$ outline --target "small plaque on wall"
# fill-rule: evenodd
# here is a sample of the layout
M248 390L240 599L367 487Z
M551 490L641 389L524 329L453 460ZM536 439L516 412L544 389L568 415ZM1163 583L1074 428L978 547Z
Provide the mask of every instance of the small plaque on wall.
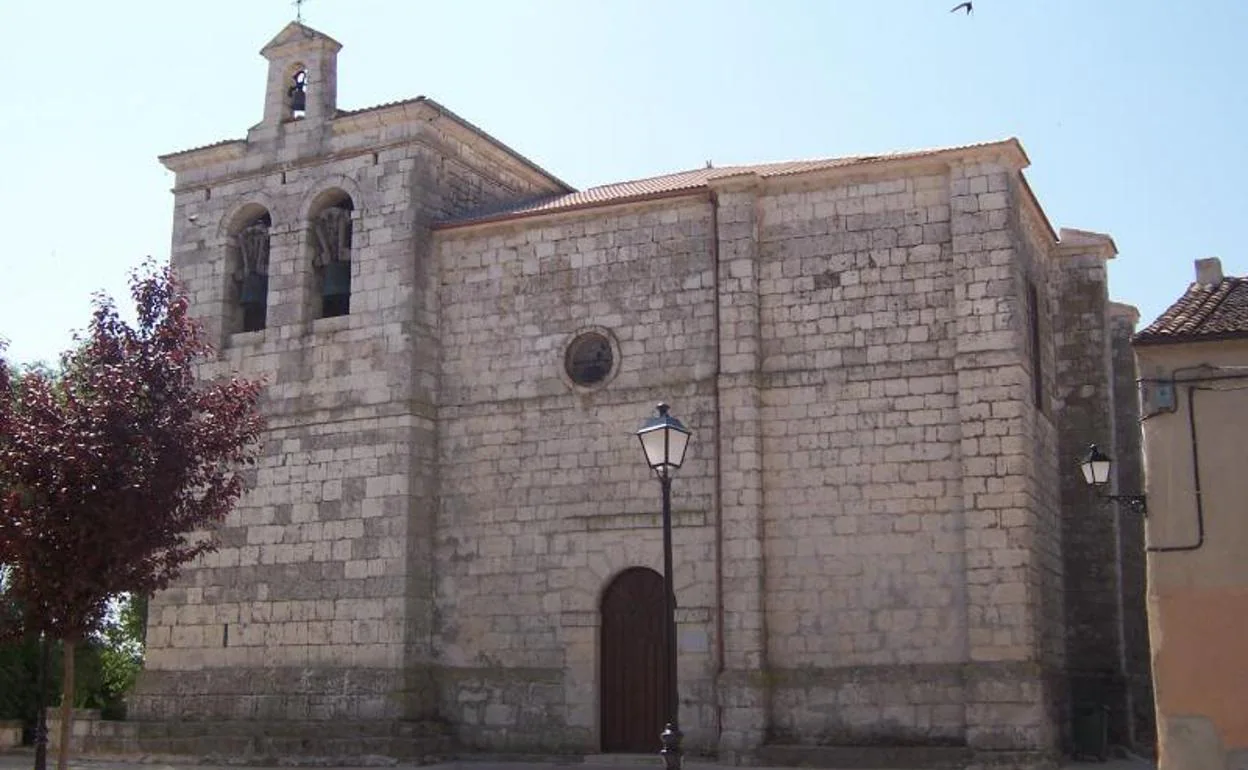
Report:
M701 629L685 629L680 632L679 637L679 647L681 652L698 653L706 653L709 649L709 637L706 631Z

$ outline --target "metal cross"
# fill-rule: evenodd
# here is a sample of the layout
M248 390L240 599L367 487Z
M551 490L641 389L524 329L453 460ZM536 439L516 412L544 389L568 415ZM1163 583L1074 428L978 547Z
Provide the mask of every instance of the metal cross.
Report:
M293 4L296 8L296 22L302 25L302 6L305 0L293 0Z

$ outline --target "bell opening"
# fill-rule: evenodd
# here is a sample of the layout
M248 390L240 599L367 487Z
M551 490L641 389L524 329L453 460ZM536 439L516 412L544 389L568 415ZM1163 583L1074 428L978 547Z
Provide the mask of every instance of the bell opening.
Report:
M332 262L324 267L322 294L322 317L333 317L349 314L350 301L351 267L350 262Z
M338 295L325 295L322 299L322 318L329 318L348 315L350 311L350 295L340 294Z
M245 304L243 307L243 317L242 332L251 332L260 331L266 328L267 324L267 307L262 304Z
M292 83L288 92L289 97L290 117L295 118L303 118L306 114L306 106L307 74L306 70L301 69L292 76Z
M240 296L240 305L265 305L267 298L267 276L251 274L244 278Z
M242 311L242 332L260 331L267 326L267 276L249 274L243 279L239 301Z

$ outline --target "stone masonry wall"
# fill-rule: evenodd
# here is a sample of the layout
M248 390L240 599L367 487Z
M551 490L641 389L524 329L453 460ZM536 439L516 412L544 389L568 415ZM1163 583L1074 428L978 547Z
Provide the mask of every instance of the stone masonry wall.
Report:
M1045 511L1030 496L1035 473L1052 473L1052 427L1022 409L1030 381L1020 320L1021 246L1011 234L1009 169L989 165L899 179L868 180L763 195L749 179L717 182L715 219L722 319L719 387L726 557L735 565L725 576L725 668L719 700L723 751L742 749L763 726L772 740L962 742L989 749L1043 749L1052 745L1051 677L1040 652L1053 557L1039 546ZM636 422L637 404L684 389L686 406L679 411L694 425L711 425L712 402L701 373L714 371L707 205L690 201L589 218L574 217L440 234L443 265L442 507L437 568L444 707L472 744L492 747L593 745L596 685L593 629L596 595L615 571L658 559L658 531L642 527L618 539L604 530L636 528L654 490L628 470L634 448L602 439ZM577 329L603 327L616 336L622 363L615 380L593 392L571 388L558 373L564 345ZM686 722L696 736L710 727L711 658L683 652ZM713 501L707 466L689 465L676 487L703 497L688 508L696 527ZM712 612L712 572L678 578L678 591ZM526 464L546 430L563 438L539 473ZM762 485L733 468L756 456ZM766 543L758 569L745 568L759 533ZM703 532L691 553L709 554L712 533Z
M1033 491L1053 473L1053 426L1024 407L1031 382L1020 309L1032 252L1019 227L1006 166L763 191L756 179L730 178L714 184L715 211L699 200L439 234L443 271L442 501L437 570L444 709L472 745L495 747L593 745L596 702L594 632L597 594L613 574L632 564L658 564L658 531L637 515L651 506L652 482L630 470L631 443L603 438L631 430L646 400L684 392L680 414L696 427L709 426L718 399L725 563L724 658L718 696L722 752L746 751L760 741L970 743L977 748L1043 750L1054 744L1052 667L1042 652L1045 618L1053 615L1054 503ZM615 336L622 363L615 380L592 392L571 387L559 374L564 344L583 328L604 328ZM685 649L681 662L685 720L698 741L711 726L712 658ZM695 444L697 454L675 485L693 527L705 526L714 501L710 446ZM710 554L713 532L693 530L677 539L678 593L713 613L713 568L682 577L685 556ZM714 370L710 224L717 234L720 323L718 393L703 378ZM540 466L529 464L546 433L563 437Z
M1026 204L1016 183L1018 170L1000 161L957 166L951 171L950 198L956 341L957 406L960 423L960 456L966 557L968 661L965 685L967 744L980 751L1052 752L1057 742L1051 711L1052 672L1047 669L1042 655L1046 598L1041 577L1045 565L1044 504L1034 496L1038 461L1043 463L1043 435L1027 427L1035 424L1028 356L1028 336L1023 318L1022 276L1029 265L1017 232L1018 208Z
M1021 174L1008 178L1011 199L1017 203L1009 210L1010 241L1016 257L1014 320L1020 334L1026 378L1023 385L1022 442L1027 458L1024 471L1027 481L1025 495L1034 513L1028 584L1037 632L1035 658L1040 664L1045 685L1047 720L1055 728L1051 738L1057 742L1066 722L1065 653L1061 508L1059 474L1069 470L1059 459L1057 413L1060 407L1057 397L1057 353L1054 332L1058 325L1056 291L1051 280L1055 234L1034 202Z
M174 268L191 293L196 315L221 348L220 361L203 368L206 377L234 372L267 379L264 407L270 426L248 493L218 532L222 548L188 571L175 587L152 600L147 669L132 704L139 719L265 719L272 720L414 718L433 714L437 698L431 685L432 549L436 486L436 287L427 222L494 200L530 196L552 185L441 119L369 124L352 117L353 124L300 121L255 131L242 161L181 169L175 191ZM308 219L330 189L349 195L353 205L351 314L319 319ZM232 230L261 210L271 217L267 329L239 334L231 325Z
M309 718L398 716L407 708L391 683L404 661L406 543L413 499L408 470L421 454L430 426L406 406L423 388L409 376L412 339L404 317L412 305L411 216L406 196L380 190L383 175L400 175L417 165L418 153L395 149L374 164L372 155L359 155L318 166L233 179L179 193L174 267L192 294L198 316L222 337L221 362L204 370L206 376L235 372L268 380L264 406L270 425L250 491L220 530L221 550L204 558L174 589L154 599L150 624L148 669L136 707L139 715L178 714L186 718ZM347 316L317 319L306 218L317 196L332 187L343 190L353 199L352 312ZM230 307L226 290L235 268L227 260L228 225L239 210L257 202L272 216L268 325L263 331L231 334L224 319ZM191 230L191 215L210 233Z
M434 643L439 652L443 712L469 748L592 751L597 750L599 598L612 577L632 565L663 569L658 488L633 434L661 399L695 431L688 458L673 483L675 584L680 610L682 725L691 748L708 747L715 737L710 645L715 570L711 499L714 328L709 206L701 199L439 234L443 362L439 430L441 493L436 553L437 615ZM565 347L580 330L599 329L613 338L616 367L608 381L593 389L574 386L563 373Z
M1116 457L1107 291L1106 259L1114 255L1106 237L1064 229L1054 265L1060 305L1058 326L1060 417L1060 456L1066 460L1059 482L1062 500L1067 663L1069 694L1068 720L1073 720L1083 708L1104 706L1110 708L1110 741L1128 745L1126 686L1123 673L1120 531L1121 509L1103 500L1084 480L1076 464L1093 442Z
M1147 608L1147 589L1145 517L1126 515L1119 518L1119 551L1121 555L1120 594L1123 608L1122 631L1130 715L1128 745L1141 753L1152 754L1156 749L1156 732ZM1109 309L1115 440L1114 466L1118 490L1124 494L1134 494L1144 489L1143 449L1140 427L1140 407L1138 377L1135 356L1130 344L1139 318L1138 312L1133 306L1110 302Z
M721 623L716 684L720 759L727 762L751 757L766 740L771 722L769 640L767 609L767 556L763 546L765 529L764 442L762 389L761 282L759 181L753 174L715 182L712 187L717 289L718 359L716 386L718 444L715 448L719 480L716 501L720 517L721 559L720 588Z
M948 176L935 171L919 176L853 180L832 186L767 195L760 200L760 294L762 325L762 398L769 667L774 680L771 735L777 741L851 744L882 742L960 742L966 733L960 667L967 654L965 569L954 360L953 297Z

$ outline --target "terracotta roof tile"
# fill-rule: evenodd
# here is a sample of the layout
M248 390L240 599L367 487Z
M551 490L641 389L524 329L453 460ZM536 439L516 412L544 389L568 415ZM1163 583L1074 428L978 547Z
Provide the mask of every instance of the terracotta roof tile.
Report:
M1248 336L1248 277L1227 277L1215 284L1192 283L1182 297L1146 328L1135 335L1134 342L1138 344L1151 344L1175 342L1187 342Z
M947 153L1015 142L1008 140L946 148L912 151L881 155L859 156L702 168L642 179L604 185L564 194L545 196L518 203L511 202L497 207L483 209L437 223L440 228L517 218L686 193L705 188L712 180L752 173L765 179L882 161L927 157Z

